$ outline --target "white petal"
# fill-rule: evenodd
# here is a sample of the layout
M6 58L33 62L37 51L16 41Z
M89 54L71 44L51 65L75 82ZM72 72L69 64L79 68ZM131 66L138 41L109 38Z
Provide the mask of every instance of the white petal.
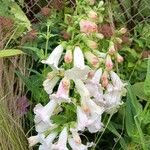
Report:
M88 150L88 147L90 147L94 144L89 144L85 145L81 143L80 144L75 142L75 140L73 138L69 138L68 143L69 141L69 144L72 149L73 150Z
M102 69L101 68L97 70L94 75L92 79L92 82L98 84L99 84L102 74Z
M56 144L52 144L52 146L51 150L68 150L67 146L66 148L68 135L67 132L67 128L65 127L62 131L59 136L58 143Z
M84 60L84 56L82 50L81 51L80 47L76 46L74 50L74 67L81 68L79 69L84 69L85 67Z
M120 78L115 72L111 71L110 74L113 85L115 87L119 90L123 90L121 89L125 86L124 85Z
M58 87L57 93L55 94L50 95L50 99L54 99L56 101L60 104L62 102L70 102L71 101L69 97L70 83L70 79L69 81L66 77L62 79Z
M57 135L57 133L53 133L49 134L46 138L41 141L41 144L43 144L39 146L39 150L47 150L51 149L52 143L56 137Z
M34 121L35 121L36 126L36 130L39 131L43 131L50 127L51 125L52 127L52 124L50 120L50 118L52 115L57 105L58 104L54 101L56 100L52 100L45 106L40 105L42 104L37 104L34 109L35 117Z
M28 138L29 147L31 147L35 145L40 142L39 137L39 135L35 135L37 136L32 136Z
M79 80L74 80L76 88L79 93L81 97L89 97L90 95L90 94L88 90L82 81L78 79Z
M63 52L63 46L62 45L58 45L52 52L49 56L47 60L42 60L42 63L47 64L53 69L56 70L58 70L58 64L60 59Z
M84 130L88 122L87 116L86 116L85 112L81 109L82 108L78 106L77 109L77 129L81 131L85 131Z
M65 76L69 79L75 80L78 79L85 80L86 79L89 72L90 72L90 68L87 66L85 66L84 69L76 68L78 67L73 67L73 68L66 71L65 72Z
M53 91L53 89L59 80L60 78L56 76L57 77L55 77L50 80L51 79L47 79L43 82L44 90L49 94L51 94Z

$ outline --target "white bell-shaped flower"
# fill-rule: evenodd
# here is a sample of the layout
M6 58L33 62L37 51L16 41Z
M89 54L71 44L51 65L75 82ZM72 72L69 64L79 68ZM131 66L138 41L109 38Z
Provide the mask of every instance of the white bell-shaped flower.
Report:
M58 142L54 144L52 144L51 150L68 150L67 146L65 145L67 145L67 141L68 137L67 128L65 127L61 132L59 136Z
M35 117L34 122L35 120L36 127L36 131L38 132L42 132L46 130L50 127L54 125L51 123L50 117L52 116L55 109L57 105L57 102L54 100L50 100L50 102L45 106L40 105L42 104L37 104L34 109Z
M52 146L52 142L53 142L57 135L57 133L52 133L50 134L42 141L40 147L39 145L39 150L50 150Z
M106 102L106 112L110 113L111 114L115 113L121 104L122 104L121 99L122 95L122 91L116 90L116 89L113 85L109 84L106 91L104 95L104 98Z
M50 79L46 79L43 83L44 89L47 93L47 94L51 94L53 91L53 89L59 80L60 78L56 76L54 78Z
M96 103L105 103L103 99L103 89L100 83L99 84L102 74L102 70L101 68L97 70L92 78L93 79L88 80L85 85L89 92L90 92L90 96L95 98L92 100L95 100Z
M68 80L68 79L64 77L61 81L60 83L57 91L56 94L52 94L50 97L51 99L55 99L59 104L62 102L70 102L69 94L70 86L70 80Z
M63 46L62 45L58 45L52 52L49 56L47 60L44 60L40 61L44 64L48 64L53 70L58 70L59 68L58 67L59 61L63 52Z
M124 87L124 85L120 78L115 72L111 71L110 74L110 78L111 76L112 83L116 90L122 90Z
M44 139L44 135L43 134L39 134L35 136L32 136L27 139L29 144L29 147L31 147L37 144L38 143L39 143Z
M74 50L74 60L73 58L74 62L74 66L73 68L66 71L65 72L65 76L68 78L73 80L78 79L84 79L86 78L88 73L90 70L91 69L87 66L85 66L84 60L84 56L82 50L81 51L80 47L76 46Z

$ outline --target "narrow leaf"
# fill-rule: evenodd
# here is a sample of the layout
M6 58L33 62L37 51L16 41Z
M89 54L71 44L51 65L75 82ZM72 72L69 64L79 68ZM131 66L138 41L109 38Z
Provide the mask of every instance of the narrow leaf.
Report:
M1 50L0 53L0 58L5 57L16 56L14 55L24 54L21 50L15 49L9 49L5 50Z

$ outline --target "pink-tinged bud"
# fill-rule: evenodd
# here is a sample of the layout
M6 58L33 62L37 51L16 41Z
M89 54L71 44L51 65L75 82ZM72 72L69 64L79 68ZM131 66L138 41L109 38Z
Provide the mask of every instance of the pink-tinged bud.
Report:
M110 40L108 52L110 55L113 55L116 51L114 43L111 41Z
M126 28L121 28L119 31L119 33L124 34L128 31L127 30Z
M92 53L89 51L88 51L84 53L85 55L85 57L89 63L91 63L94 67L98 67L99 61L98 57L97 57Z
M65 56L64 57L64 61L67 63L71 63L73 59L72 52L71 50L67 50Z
M121 63L122 61L123 63L124 59L118 52L116 58L117 58L117 62Z
M103 87L107 87L108 83L109 83L108 78L108 72L107 71L103 71L105 72L103 73L101 78L102 84Z
M90 19L97 20L98 18L98 16L96 12L92 10L90 12L89 10L88 16Z
M86 0L89 5L94 5L95 4L95 0Z
M98 27L97 26L95 23L87 20L82 19L79 24L80 26L80 32L86 33L90 33L97 32Z
M110 55L107 55L105 65L106 69L110 71L110 69L111 71L113 67L113 63L111 59Z
M88 40L87 42L87 46L92 49L97 49L98 46L96 42L91 40Z

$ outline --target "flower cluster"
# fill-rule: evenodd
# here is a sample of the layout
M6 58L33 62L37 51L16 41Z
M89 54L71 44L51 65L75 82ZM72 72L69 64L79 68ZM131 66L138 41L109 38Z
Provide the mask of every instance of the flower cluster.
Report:
M49 56L47 60L43 60L42 63L50 66L52 70L47 76L47 79L43 83L44 88L49 96L50 100L47 105L43 106L41 104L37 104L34 109L35 116L34 121L36 130L38 134L36 136L32 136L28 139L30 146L34 146L35 144L40 143L39 150L68 150L68 146L69 147L74 150L86 150L95 143L82 144L80 133L87 130L91 133L95 133L103 130L102 115L104 113L112 114L116 112L120 105L122 104L121 99L125 92L125 84L121 80L119 76L115 73L114 68L113 61L119 62L119 63L123 61L123 57L119 54L114 45L113 41L111 39L107 52L102 52L98 51L100 40L104 39L102 33L98 33L98 22L100 16L102 18L101 12L97 13L93 7L93 11L90 5L88 10L84 10L88 13L80 18L78 23L79 29L77 33L74 33L80 35L75 38L70 39L76 42L79 36L80 38L76 44L72 45L68 42L67 46L63 42L56 47ZM53 121L52 117L59 114L63 112L62 104L68 105L73 104L75 107L76 117L74 121L68 122L63 125L58 124ZM62 59L63 54L66 49L64 57L64 63L70 66L66 69L60 62ZM98 4L98 9L103 10L103 3L101 0ZM87 2L91 5L95 5L95 1L88 0ZM119 32L123 32L122 28ZM71 93L77 93L77 97L76 95ZM62 130L57 131L58 128Z

